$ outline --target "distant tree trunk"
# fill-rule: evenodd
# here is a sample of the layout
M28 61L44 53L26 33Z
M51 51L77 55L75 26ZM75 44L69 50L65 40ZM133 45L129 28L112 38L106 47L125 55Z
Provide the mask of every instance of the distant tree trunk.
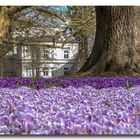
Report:
M31 64L32 72L32 76L37 78L41 75L39 75L40 71L39 69L40 65L40 48L34 46L30 46L31 58Z
M82 67L80 71L85 73L85 75L91 75L89 74L97 75L101 75L104 73L110 73L114 75L134 75L140 72L140 67L139 63L140 61L139 56L136 51L135 40L135 7L133 6L99 6L97 7L96 8L96 21L97 25L96 30L95 43L91 54L84 66Z
M4 59L0 58L0 77L3 77L3 60Z
M35 71L34 73L35 67L35 54L34 49L31 45L30 47L31 59L31 65L32 73L32 77L36 76L35 75Z
M36 78L39 78L40 76L40 63L41 65L40 59L40 55L41 51L40 53L40 48L36 47L38 48L35 48L36 50L35 54L36 52Z

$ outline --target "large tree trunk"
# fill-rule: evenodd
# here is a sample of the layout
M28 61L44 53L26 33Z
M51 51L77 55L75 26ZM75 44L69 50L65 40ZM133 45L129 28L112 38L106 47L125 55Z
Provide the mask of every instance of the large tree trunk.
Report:
M0 62L2 58L7 52L7 49L3 42L7 40L9 37L12 24L13 19L15 14L28 7L26 6L0 6ZM3 77L3 70L2 63L1 61L0 70L0 77Z
M89 74L97 75L101 75L104 73L110 73L114 75L134 75L139 72L139 63L140 61L139 56L136 51L135 40L135 20L136 22L135 13L135 7L133 6L98 6L100 7L96 7L96 19L97 25L96 30L95 43L91 54L84 66L82 67L80 71L85 73L85 75L91 75Z
M3 41L8 38L8 37L10 33L10 29L12 22L12 20L15 14L28 7L24 6L1 6L0 9L0 43L1 45Z
M2 45L2 42L6 39L9 34L11 20L9 16L9 12L7 7L0 7L0 42Z
M135 42L137 51L140 56L140 6L137 6L136 9L136 35Z

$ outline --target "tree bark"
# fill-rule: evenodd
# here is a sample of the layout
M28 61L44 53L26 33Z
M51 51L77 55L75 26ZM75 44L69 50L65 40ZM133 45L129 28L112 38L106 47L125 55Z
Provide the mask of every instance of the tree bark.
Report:
M2 44L3 41L6 37L7 39L7 37L9 33L11 19L9 17L8 12L8 8L6 7L0 7L0 43Z
M0 58L0 77L3 77L3 60L4 59Z
M81 68L80 72L85 72L85 75L91 75L89 74L97 75L101 75L104 73L111 73L114 75L135 75L135 74L140 72L139 69L140 65L139 64L140 61L138 53L136 52L135 39L135 20L136 22L135 13L135 7L133 6L98 6L100 7L96 7L96 24L97 22L96 30L95 43L91 54L84 66Z
M136 35L135 42L137 51L140 56L140 38L139 40L140 34L140 6L137 6L136 9Z
M0 44L2 44L4 40L8 38L10 33L10 29L14 15L24 9L28 7L26 6L1 6L0 9Z
M9 37L12 24L12 22L14 18L15 14L28 7L26 6L1 6L0 9L0 62L1 60L0 65L0 77L3 77L3 68L2 57L5 56L3 55L7 53L8 48L6 48L4 43L3 42L7 40Z

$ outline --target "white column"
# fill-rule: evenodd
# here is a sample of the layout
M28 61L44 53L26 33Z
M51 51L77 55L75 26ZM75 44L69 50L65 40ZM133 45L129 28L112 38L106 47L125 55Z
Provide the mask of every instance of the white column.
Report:
M44 75L43 74L43 70L44 69L40 68L40 76L43 77Z
M52 77L52 69L49 69L48 73L48 77Z

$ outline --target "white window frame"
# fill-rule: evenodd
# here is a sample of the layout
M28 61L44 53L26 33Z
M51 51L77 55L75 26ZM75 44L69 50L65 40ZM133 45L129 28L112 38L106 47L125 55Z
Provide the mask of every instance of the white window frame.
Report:
M36 76L39 75L40 75L40 68L38 68L40 67L36 68Z
M30 68L26 68L26 75L27 77L31 77L32 75L32 69Z
M64 50L64 59L69 59L69 50Z
M49 76L49 68L47 67L43 67L43 76Z
M43 49L43 57L44 59L48 59L49 57L49 50L47 49Z
M31 52L29 52L29 48L27 46L23 46L22 52L23 54L23 59L31 59Z
M69 68L68 67L64 67L64 75L68 75L69 73Z

